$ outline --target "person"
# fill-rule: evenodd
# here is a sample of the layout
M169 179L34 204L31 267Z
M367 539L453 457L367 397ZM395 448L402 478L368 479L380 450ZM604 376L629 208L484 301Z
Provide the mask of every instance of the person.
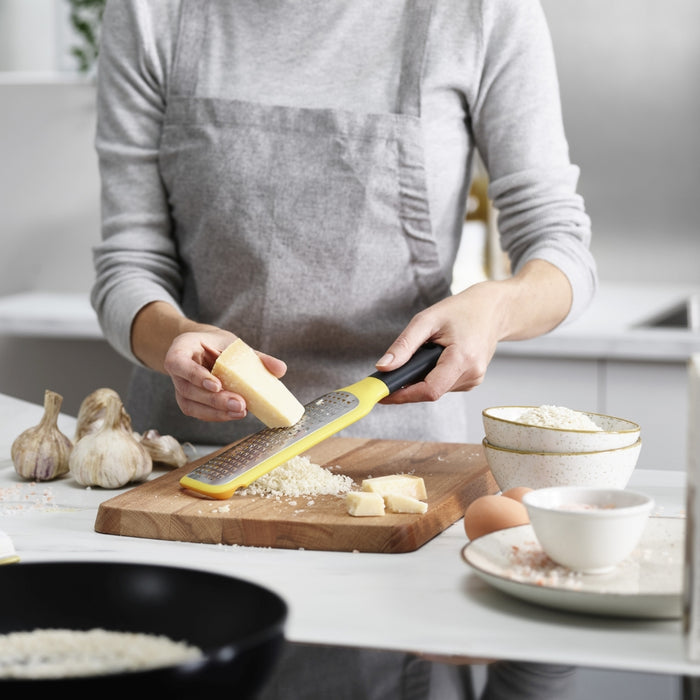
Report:
M396 391L342 434L397 439L465 441L468 392L483 381L499 341L532 338L579 317L594 296L598 279L590 248L591 230L563 127L555 61L546 20L538 0L235 0L107 0L101 32L98 71L96 146L102 187L102 241L94 247L95 281L91 298L107 341L135 365L125 402L135 428L155 427L182 440L208 445L228 444L263 427L246 411L245 398L225 391L210 371L217 354L238 336L257 350L268 368L304 403L379 370L398 368L427 340L445 347L436 367L421 381ZM429 698L435 662L407 654L291 645L263 698L282 697L294 673L293 698ZM505 279L487 279L452 295L450 287L476 154L489 174L489 194L499 214L498 232L513 273ZM563 699L570 668L517 666L517 689L503 690L514 665L494 664L486 697L522 697L544 679L555 697ZM531 697L548 698L541 684Z

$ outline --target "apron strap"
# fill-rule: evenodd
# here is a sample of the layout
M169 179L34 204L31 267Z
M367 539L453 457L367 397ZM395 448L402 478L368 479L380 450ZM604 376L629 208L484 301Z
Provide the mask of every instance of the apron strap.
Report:
M400 114L420 117L421 84L427 48L429 30L433 4L433 0L411 0L409 4L404 43L401 72L398 94L398 110Z
M204 12L210 4L201 0L182 0L180 12L176 50L172 73L168 86L168 93L175 95L194 95L197 86L200 49L205 38L206 28L206 17Z

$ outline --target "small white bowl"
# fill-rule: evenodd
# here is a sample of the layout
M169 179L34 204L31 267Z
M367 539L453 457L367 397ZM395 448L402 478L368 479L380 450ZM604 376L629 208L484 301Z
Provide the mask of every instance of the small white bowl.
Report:
M534 452L509 449L493 446L485 438L482 443L490 469L500 489L504 491L511 488L524 486L534 489L558 486L586 486L604 488L626 488L637 462L641 449L641 438L633 445L621 448L596 452L572 452L568 453Z
M611 571L631 554L641 539L654 503L652 498L642 493L623 489L608 489L573 487L555 487L530 491L523 496L523 503L527 509L531 525L542 549L555 562L574 571L590 574L598 574Z
M593 421L601 430L597 431L565 428L559 428L528 424L518 421L521 415L535 406L501 406L483 409L482 418L486 438L491 445L524 451L545 452L582 452L615 449L631 445L639 440L641 432L640 426L632 421L607 415L583 411L578 411Z

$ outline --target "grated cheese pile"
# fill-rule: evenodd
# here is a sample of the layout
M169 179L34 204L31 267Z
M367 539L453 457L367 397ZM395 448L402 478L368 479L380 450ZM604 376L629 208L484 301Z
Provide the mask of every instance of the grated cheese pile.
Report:
M14 632L0 635L0 679L16 678L39 679L86 676L142 670L178 664L198 659L203 655L200 649L182 642L176 642L164 636L102 630L36 629L29 632Z
M354 482L350 477L339 474L334 474L328 469L313 463L306 456L297 456L260 477L246 488L238 491L239 495L290 496L338 495L351 490L354 486Z
M582 430L585 431L600 431L602 429L584 413L564 407L549 405L543 405L538 407L529 409L521 414L518 418L518 421L530 425L547 427L552 428Z

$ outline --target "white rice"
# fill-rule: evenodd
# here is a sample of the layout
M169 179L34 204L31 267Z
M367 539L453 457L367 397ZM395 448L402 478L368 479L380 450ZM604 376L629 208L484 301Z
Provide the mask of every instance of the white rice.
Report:
M529 409L524 412L518 417L518 421L529 425L563 429L568 429L588 431L598 431L602 430L589 416L584 413L564 407L551 405L542 405L538 407Z
M333 474L329 469L313 463L306 456L297 456L260 477L246 488L236 492L240 495L288 496L338 495L351 490L354 486L354 482L350 477L340 474Z
M158 635L104 630L36 629L31 631L0 634L0 679L40 679L88 676L144 670L183 663L201 658L203 653L199 648Z

